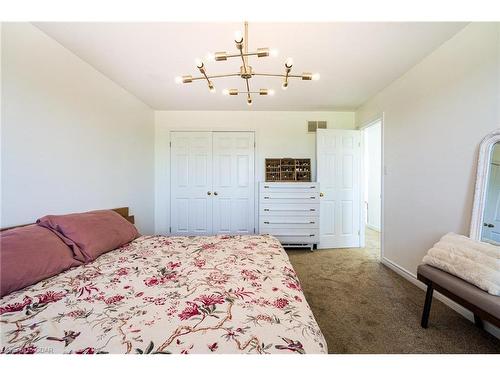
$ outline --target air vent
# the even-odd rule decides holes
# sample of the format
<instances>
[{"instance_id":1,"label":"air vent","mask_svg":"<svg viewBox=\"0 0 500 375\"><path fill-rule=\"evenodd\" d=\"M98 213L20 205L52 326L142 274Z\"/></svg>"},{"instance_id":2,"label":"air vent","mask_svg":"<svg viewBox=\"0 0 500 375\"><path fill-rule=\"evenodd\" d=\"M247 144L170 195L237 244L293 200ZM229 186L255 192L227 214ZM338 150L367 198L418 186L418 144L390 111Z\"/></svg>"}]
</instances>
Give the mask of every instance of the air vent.
<instances>
[{"instance_id":1,"label":"air vent","mask_svg":"<svg viewBox=\"0 0 500 375\"><path fill-rule=\"evenodd\" d=\"M308 128L308 132L316 132L317 129L326 129L327 127L327 122L325 121L308 121L307 124Z\"/></svg>"}]
</instances>

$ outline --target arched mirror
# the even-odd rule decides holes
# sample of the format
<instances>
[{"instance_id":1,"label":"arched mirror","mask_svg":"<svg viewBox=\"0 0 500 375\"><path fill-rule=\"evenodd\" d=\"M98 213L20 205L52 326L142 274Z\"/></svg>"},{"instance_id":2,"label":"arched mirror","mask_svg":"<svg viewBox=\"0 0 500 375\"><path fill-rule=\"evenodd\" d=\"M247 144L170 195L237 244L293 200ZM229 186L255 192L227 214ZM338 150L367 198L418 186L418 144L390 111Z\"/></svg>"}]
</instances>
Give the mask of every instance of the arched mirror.
<instances>
[{"instance_id":1,"label":"arched mirror","mask_svg":"<svg viewBox=\"0 0 500 375\"><path fill-rule=\"evenodd\" d=\"M470 238L500 246L500 128L485 137L480 146L478 161L477 177L473 210L470 234Z\"/></svg>"}]
</instances>

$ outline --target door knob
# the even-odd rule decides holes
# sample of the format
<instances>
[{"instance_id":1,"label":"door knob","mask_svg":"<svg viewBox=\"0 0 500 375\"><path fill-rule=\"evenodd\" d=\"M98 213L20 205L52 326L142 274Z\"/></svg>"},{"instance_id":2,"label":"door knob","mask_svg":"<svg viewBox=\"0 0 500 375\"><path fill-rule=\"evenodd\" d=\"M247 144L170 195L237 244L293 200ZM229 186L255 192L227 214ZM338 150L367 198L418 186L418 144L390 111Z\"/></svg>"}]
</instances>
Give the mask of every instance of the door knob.
<instances>
[{"instance_id":1,"label":"door knob","mask_svg":"<svg viewBox=\"0 0 500 375\"><path fill-rule=\"evenodd\" d=\"M319 195L321 197L325 196L323 195L325 194L321 192Z\"/></svg>"},{"instance_id":2,"label":"door knob","mask_svg":"<svg viewBox=\"0 0 500 375\"><path fill-rule=\"evenodd\" d=\"M211 193L210 190L209 192L208 190L207 195L209 195L210 197Z\"/></svg>"},{"instance_id":3,"label":"door knob","mask_svg":"<svg viewBox=\"0 0 500 375\"><path fill-rule=\"evenodd\" d=\"M216 192L214 192L214 195L217 196L219 194Z\"/></svg>"}]
</instances>

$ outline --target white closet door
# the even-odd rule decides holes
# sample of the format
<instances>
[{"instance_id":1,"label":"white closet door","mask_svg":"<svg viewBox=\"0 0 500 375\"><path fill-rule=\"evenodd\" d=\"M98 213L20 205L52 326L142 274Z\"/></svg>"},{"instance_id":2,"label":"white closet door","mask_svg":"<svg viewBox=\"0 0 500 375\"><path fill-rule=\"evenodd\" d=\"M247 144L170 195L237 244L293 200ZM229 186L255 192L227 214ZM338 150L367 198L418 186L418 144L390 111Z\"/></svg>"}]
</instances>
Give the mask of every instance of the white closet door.
<instances>
[{"instance_id":1,"label":"white closet door","mask_svg":"<svg viewBox=\"0 0 500 375\"><path fill-rule=\"evenodd\" d=\"M317 129L317 180L320 185L320 239L319 248L335 248L360 247L360 210L361 206L360 187L360 132L355 130Z\"/></svg>"},{"instance_id":2,"label":"white closet door","mask_svg":"<svg viewBox=\"0 0 500 375\"><path fill-rule=\"evenodd\" d=\"M212 235L212 132L171 132L171 233L175 235Z\"/></svg>"},{"instance_id":3,"label":"white closet door","mask_svg":"<svg viewBox=\"0 0 500 375\"><path fill-rule=\"evenodd\" d=\"M255 221L254 208L254 132L213 132L213 189L214 193L213 200L213 234L245 234L254 233Z\"/></svg>"}]
</instances>

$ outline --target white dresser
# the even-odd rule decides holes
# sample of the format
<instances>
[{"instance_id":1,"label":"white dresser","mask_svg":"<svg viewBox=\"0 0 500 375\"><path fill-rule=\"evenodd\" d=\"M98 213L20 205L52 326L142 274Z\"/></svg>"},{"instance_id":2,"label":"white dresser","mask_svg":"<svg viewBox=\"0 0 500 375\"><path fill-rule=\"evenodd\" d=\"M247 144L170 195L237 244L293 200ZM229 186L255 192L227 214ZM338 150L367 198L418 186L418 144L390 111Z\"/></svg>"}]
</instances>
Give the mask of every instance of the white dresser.
<instances>
[{"instance_id":1,"label":"white dresser","mask_svg":"<svg viewBox=\"0 0 500 375\"><path fill-rule=\"evenodd\" d=\"M313 248L319 241L319 184L315 182L261 182L259 192L259 232L262 234L270 234L278 238L283 245L289 245L307 247Z\"/></svg>"}]
</instances>

